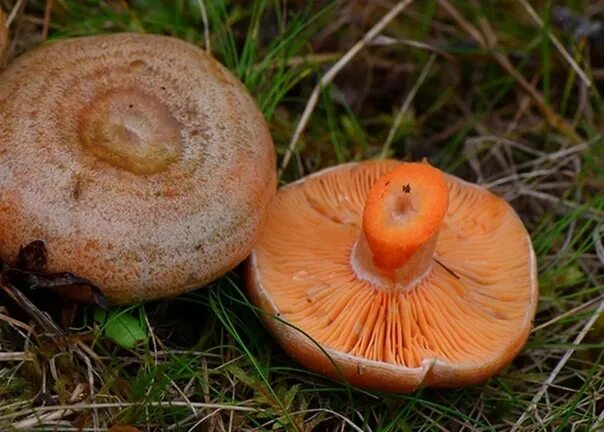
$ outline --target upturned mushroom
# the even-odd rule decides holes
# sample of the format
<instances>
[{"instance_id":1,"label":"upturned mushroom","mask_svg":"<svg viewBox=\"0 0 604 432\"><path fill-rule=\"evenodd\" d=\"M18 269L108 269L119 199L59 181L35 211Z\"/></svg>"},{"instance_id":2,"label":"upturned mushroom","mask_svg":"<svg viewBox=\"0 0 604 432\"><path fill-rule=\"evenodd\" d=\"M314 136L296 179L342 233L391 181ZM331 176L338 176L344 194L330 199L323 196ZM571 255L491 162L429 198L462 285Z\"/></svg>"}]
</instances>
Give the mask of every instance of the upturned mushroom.
<instances>
[{"instance_id":1,"label":"upturned mushroom","mask_svg":"<svg viewBox=\"0 0 604 432\"><path fill-rule=\"evenodd\" d=\"M504 200L478 186L442 172L426 163L405 163L388 160L348 164L324 170L281 188L271 205L263 231L249 261L248 290L252 301L265 311L264 323L288 353L308 368L336 379L344 379L357 386L399 392L412 391L423 386L459 386L481 382L508 364L523 346L531 329L538 297L536 262L529 235L516 213Z\"/></svg>"},{"instance_id":2,"label":"upturned mushroom","mask_svg":"<svg viewBox=\"0 0 604 432\"><path fill-rule=\"evenodd\" d=\"M272 141L261 112L242 84L210 55L195 46L170 37L138 34L119 34L71 39L47 44L20 57L9 65L0 78L0 259L15 263L21 247L35 241L43 242L47 251L46 272L70 272L100 288L110 302L123 303L175 295L210 283L246 258L255 242L269 202L276 190L275 157ZM90 299L90 290L82 285L60 290L66 297Z\"/></svg>"},{"instance_id":3,"label":"upturned mushroom","mask_svg":"<svg viewBox=\"0 0 604 432\"><path fill-rule=\"evenodd\" d=\"M0 71L2 68L7 54L8 48L8 29L6 25L5 15L0 7Z\"/></svg>"}]
</instances>

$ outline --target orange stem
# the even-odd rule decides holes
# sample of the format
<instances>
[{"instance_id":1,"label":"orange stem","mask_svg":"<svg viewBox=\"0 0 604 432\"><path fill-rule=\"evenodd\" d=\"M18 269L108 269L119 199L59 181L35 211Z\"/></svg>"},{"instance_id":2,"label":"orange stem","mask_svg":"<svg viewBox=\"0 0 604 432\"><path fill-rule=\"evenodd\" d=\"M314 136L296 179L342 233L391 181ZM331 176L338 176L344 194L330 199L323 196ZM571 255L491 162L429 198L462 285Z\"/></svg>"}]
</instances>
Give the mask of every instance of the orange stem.
<instances>
[{"instance_id":1,"label":"orange stem","mask_svg":"<svg viewBox=\"0 0 604 432\"><path fill-rule=\"evenodd\" d=\"M381 286L408 286L425 274L431 266L435 246L448 206L448 189L443 173L426 162L420 163L403 163L393 171L380 177L369 191L364 208L362 234L355 246L351 260L353 266L361 278L369 280Z\"/></svg>"}]
</instances>

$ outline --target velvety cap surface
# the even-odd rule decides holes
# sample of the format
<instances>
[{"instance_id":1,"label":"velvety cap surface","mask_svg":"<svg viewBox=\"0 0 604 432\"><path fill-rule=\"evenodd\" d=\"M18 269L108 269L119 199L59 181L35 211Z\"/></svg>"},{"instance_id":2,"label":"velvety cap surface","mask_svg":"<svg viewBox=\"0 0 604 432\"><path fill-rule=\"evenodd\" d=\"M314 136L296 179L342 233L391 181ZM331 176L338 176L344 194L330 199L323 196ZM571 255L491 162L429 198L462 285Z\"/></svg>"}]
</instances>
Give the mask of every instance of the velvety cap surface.
<instances>
[{"instance_id":1,"label":"velvety cap surface","mask_svg":"<svg viewBox=\"0 0 604 432\"><path fill-rule=\"evenodd\" d=\"M66 40L45 45L15 60L0 77L0 256L13 261L21 245L43 239L49 252L48 271L70 271L97 284L112 302L121 303L176 294L209 283L244 259L250 252L276 185L273 144L261 113L241 83L205 51L175 38L138 34L119 34Z\"/></svg>"}]
</instances>

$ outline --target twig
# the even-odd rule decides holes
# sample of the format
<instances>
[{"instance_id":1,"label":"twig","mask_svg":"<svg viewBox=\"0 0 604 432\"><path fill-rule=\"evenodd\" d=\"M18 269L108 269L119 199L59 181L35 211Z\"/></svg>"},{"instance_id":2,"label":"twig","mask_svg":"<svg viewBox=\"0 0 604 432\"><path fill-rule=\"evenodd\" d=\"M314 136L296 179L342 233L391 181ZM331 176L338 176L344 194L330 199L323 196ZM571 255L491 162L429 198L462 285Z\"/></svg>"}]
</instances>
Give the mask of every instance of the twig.
<instances>
[{"instance_id":1,"label":"twig","mask_svg":"<svg viewBox=\"0 0 604 432\"><path fill-rule=\"evenodd\" d=\"M312 91L302 115L297 125L282 162L277 177L281 177L284 171L287 167L296 148L301 135L305 128L319 99L320 94L324 87L331 83L337 74L372 40L399 14L414 0L403 0L397 4L386 14L352 47L322 76L319 82Z\"/></svg>"},{"instance_id":2,"label":"twig","mask_svg":"<svg viewBox=\"0 0 604 432\"><path fill-rule=\"evenodd\" d=\"M532 399L531 403L527 409L516 422L510 432L516 432L526 419L530 411L534 410L537 404L541 399L549 387L563 368L576 349L574 346L580 344L588 332L600 316L604 310L604 300L602 300L594 313L584 326L573 342L573 347L567 350L536 395Z\"/></svg>"},{"instance_id":3,"label":"twig","mask_svg":"<svg viewBox=\"0 0 604 432\"><path fill-rule=\"evenodd\" d=\"M383 159L387 156L392 142L397 131L403 119L419 89L425 80L433 64L436 57L436 53L432 53L421 72L416 82L409 92L396 116L382 149L381 156Z\"/></svg>"},{"instance_id":4,"label":"twig","mask_svg":"<svg viewBox=\"0 0 604 432\"><path fill-rule=\"evenodd\" d=\"M549 30L547 32L549 38L560 53L573 69L588 88L592 88L592 83L586 74L563 46L555 35ZM543 29L545 25L543 21L530 4L525 0L516 0L522 5L533 20Z\"/></svg>"}]
</instances>

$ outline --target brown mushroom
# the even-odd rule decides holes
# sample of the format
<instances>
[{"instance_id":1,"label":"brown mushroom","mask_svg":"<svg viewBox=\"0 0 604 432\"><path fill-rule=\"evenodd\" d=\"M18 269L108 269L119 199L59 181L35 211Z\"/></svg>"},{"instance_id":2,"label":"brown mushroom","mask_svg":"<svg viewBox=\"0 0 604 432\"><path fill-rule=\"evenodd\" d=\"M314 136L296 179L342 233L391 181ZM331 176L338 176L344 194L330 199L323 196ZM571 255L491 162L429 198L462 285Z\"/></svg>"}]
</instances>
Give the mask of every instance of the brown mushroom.
<instances>
[{"instance_id":1,"label":"brown mushroom","mask_svg":"<svg viewBox=\"0 0 604 432\"><path fill-rule=\"evenodd\" d=\"M6 25L5 15L0 7L0 70L2 69L8 50L8 28Z\"/></svg>"},{"instance_id":2,"label":"brown mushroom","mask_svg":"<svg viewBox=\"0 0 604 432\"><path fill-rule=\"evenodd\" d=\"M426 163L405 163L390 160L348 164L322 171L281 188L271 205L262 234L250 257L248 287L252 301L267 312L265 323L287 352L308 368L337 379L343 378L358 386L393 391L412 391L421 386L459 386L483 381L509 363L526 341L531 327L538 296L536 262L529 235L513 209L502 199L482 188L441 172Z\"/></svg>"},{"instance_id":3,"label":"brown mushroom","mask_svg":"<svg viewBox=\"0 0 604 432\"><path fill-rule=\"evenodd\" d=\"M157 35L121 34L70 39L47 44L15 60L0 77L0 258L14 263L20 248L36 239L44 242L48 253L47 272L72 272L98 286L112 303L124 303L173 295L207 284L241 262L249 253L255 241L268 204L276 188L274 148L261 112L241 83L205 51L177 39ZM65 293L69 297L88 297L88 293L76 288Z\"/></svg>"}]
</instances>

